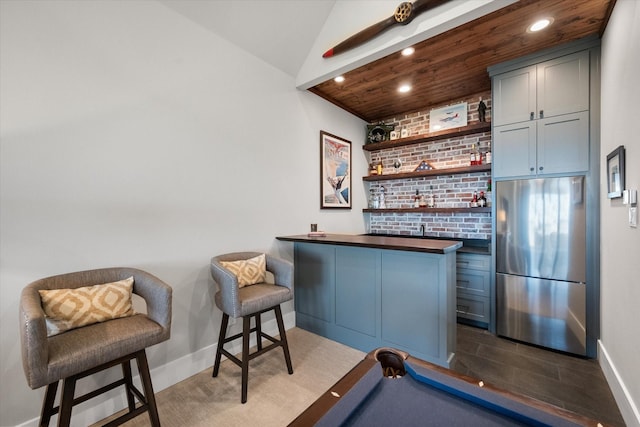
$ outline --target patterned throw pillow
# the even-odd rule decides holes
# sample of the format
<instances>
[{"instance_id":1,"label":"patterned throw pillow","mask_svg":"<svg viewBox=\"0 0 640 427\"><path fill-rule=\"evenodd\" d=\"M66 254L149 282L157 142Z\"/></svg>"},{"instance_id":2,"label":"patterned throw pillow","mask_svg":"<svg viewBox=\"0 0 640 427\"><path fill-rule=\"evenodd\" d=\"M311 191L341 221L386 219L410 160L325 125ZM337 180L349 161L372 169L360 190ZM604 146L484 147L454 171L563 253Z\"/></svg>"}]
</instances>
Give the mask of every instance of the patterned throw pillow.
<instances>
[{"instance_id":1,"label":"patterned throw pillow","mask_svg":"<svg viewBox=\"0 0 640 427\"><path fill-rule=\"evenodd\" d=\"M232 272L237 277L239 286L241 288L250 285L264 282L266 279L266 258L264 253L251 259L229 262L231 261L221 261L220 264Z\"/></svg>"},{"instance_id":2,"label":"patterned throw pillow","mask_svg":"<svg viewBox=\"0 0 640 427\"><path fill-rule=\"evenodd\" d=\"M130 316L134 314L132 303L132 292L134 277L111 283L70 289L39 290L43 308L46 316L47 335L52 336L76 328L112 319Z\"/></svg>"}]
</instances>

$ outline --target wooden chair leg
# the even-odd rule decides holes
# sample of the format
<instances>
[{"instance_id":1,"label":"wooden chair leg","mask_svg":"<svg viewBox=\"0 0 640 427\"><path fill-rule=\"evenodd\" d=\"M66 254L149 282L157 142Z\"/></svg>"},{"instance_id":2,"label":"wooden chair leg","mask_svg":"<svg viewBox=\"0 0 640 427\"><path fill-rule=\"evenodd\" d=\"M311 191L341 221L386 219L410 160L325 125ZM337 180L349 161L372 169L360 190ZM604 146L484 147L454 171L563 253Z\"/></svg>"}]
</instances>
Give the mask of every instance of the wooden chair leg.
<instances>
[{"instance_id":1,"label":"wooden chair leg","mask_svg":"<svg viewBox=\"0 0 640 427\"><path fill-rule=\"evenodd\" d=\"M241 403L246 403L247 399L248 379L249 357L249 349L250 331L251 315L243 317L242 356L242 386Z\"/></svg>"},{"instance_id":2,"label":"wooden chair leg","mask_svg":"<svg viewBox=\"0 0 640 427\"><path fill-rule=\"evenodd\" d=\"M59 382L57 381L48 385L47 385L45 397L43 403L40 420L39 427L48 427L51 418L55 413L54 409L55 399Z\"/></svg>"},{"instance_id":3,"label":"wooden chair leg","mask_svg":"<svg viewBox=\"0 0 640 427\"><path fill-rule=\"evenodd\" d=\"M130 360L126 360L128 361L123 362L121 366L122 366L123 377L125 382L125 389L128 406L130 412L135 411L135 397L132 390L133 384L132 377Z\"/></svg>"},{"instance_id":4,"label":"wooden chair leg","mask_svg":"<svg viewBox=\"0 0 640 427\"><path fill-rule=\"evenodd\" d=\"M160 427L160 423L153 389L145 350L142 350L137 353L136 358L144 393L148 407L148 413L150 421L152 427Z\"/></svg>"},{"instance_id":5,"label":"wooden chair leg","mask_svg":"<svg viewBox=\"0 0 640 427\"><path fill-rule=\"evenodd\" d=\"M261 314L259 313L255 315L256 338L257 344L257 351L263 350L262 349L262 339L261 318Z\"/></svg>"},{"instance_id":6,"label":"wooden chair leg","mask_svg":"<svg viewBox=\"0 0 640 427\"><path fill-rule=\"evenodd\" d=\"M74 395L75 393L76 377L72 376L63 380L63 386L62 395L58 417L58 427L68 427L70 424L71 414L73 406Z\"/></svg>"},{"instance_id":7,"label":"wooden chair leg","mask_svg":"<svg viewBox=\"0 0 640 427\"><path fill-rule=\"evenodd\" d=\"M222 352L226 337L226 332L228 324L229 319L229 315L223 313L219 336L218 341L216 354L213 371L212 373L212 377L216 377L218 374L221 360Z\"/></svg>"},{"instance_id":8,"label":"wooden chair leg","mask_svg":"<svg viewBox=\"0 0 640 427\"><path fill-rule=\"evenodd\" d=\"M280 338L289 375L293 373L293 370L289 351L287 338L286 337L286 332L284 326L280 304L274 308L275 310L276 318L279 330Z\"/></svg>"}]
</instances>

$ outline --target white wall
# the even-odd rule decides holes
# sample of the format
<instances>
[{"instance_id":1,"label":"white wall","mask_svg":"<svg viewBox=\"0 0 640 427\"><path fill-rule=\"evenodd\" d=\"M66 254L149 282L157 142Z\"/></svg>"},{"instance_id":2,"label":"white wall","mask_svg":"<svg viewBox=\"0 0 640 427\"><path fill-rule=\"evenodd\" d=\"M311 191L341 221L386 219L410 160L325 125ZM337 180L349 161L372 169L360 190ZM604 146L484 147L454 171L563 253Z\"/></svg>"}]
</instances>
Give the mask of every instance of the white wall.
<instances>
[{"instance_id":1,"label":"white wall","mask_svg":"<svg viewBox=\"0 0 640 427\"><path fill-rule=\"evenodd\" d=\"M637 130L638 101L640 97L638 73L640 69L640 2L632 0L618 0L602 40L601 169L601 309L602 320L600 361L627 424L631 426L640 426L640 338L638 312L640 301L640 229L628 227L628 207L622 204L622 199L606 199L606 155L620 145L624 145L626 150L626 188L640 190L640 143Z\"/></svg>"},{"instance_id":2,"label":"white wall","mask_svg":"<svg viewBox=\"0 0 640 427\"><path fill-rule=\"evenodd\" d=\"M28 389L22 370L18 330L18 303L21 289L35 279L65 272L118 265L140 267L166 280L174 289L172 338L149 351L150 363L159 372L168 366L184 366L197 355L210 367L221 315L212 303L212 282L208 273L209 258L216 254L239 250L268 251L292 259L291 243L276 242L275 236L305 233L312 221L325 231L364 233L363 208L367 200L362 190L354 196L353 210L319 210L319 130L325 130L353 141L354 187L366 169L365 157L360 147L365 135L363 122L309 93L296 90L294 79L192 23L159 3L144 1L57 1L1 1L0 44L0 174L0 264L0 426L16 425L37 418L43 392ZM187 374L164 369L170 379L154 375L156 391ZM285 317L292 318L292 303L285 305Z\"/></svg>"}]
</instances>

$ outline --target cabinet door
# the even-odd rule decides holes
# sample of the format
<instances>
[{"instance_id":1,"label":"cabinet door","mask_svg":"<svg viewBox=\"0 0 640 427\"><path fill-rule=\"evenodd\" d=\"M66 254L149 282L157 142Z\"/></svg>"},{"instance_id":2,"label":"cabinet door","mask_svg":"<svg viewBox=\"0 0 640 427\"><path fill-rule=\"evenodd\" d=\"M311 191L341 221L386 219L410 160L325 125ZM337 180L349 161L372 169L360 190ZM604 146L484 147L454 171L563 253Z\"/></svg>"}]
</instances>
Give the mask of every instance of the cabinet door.
<instances>
[{"instance_id":1,"label":"cabinet door","mask_svg":"<svg viewBox=\"0 0 640 427\"><path fill-rule=\"evenodd\" d=\"M589 106L589 51L584 51L562 57L539 64L537 68L537 107L536 118L540 119L588 110Z\"/></svg>"},{"instance_id":2,"label":"cabinet door","mask_svg":"<svg viewBox=\"0 0 640 427\"><path fill-rule=\"evenodd\" d=\"M375 249L352 247L336 247L336 284L335 305L336 309L335 318L336 325L350 329L376 338L377 313L376 294L379 251Z\"/></svg>"},{"instance_id":3,"label":"cabinet door","mask_svg":"<svg viewBox=\"0 0 640 427\"><path fill-rule=\"evenodd\" d=\"M499 126L532 120L531 114L536 110L536 66L531 66L502 74L494 77L493 81L492 118L494 126Z\"/></svg>"},{"instance_id":4,"label":"cabinet door","mask_svg":"<svg viewBox=\"0 0 640 427\"><path fill-rule=\"evenodd\" d=\"M494 176L498 178L504 177L521 176L526 176L535 174L536 166L536 121L521 123L497 127L493 129L493 167Z\"/></svg>"},{"instance_id":5,"label":"cabinet door","mask_svg":"<svg viewBox=\"0 0 640 427\"><path fill-rule=\"evenodd\" d=\"M538 120L537 165L537 174L543 174L570 173L588 171L589 167L589 114L587 110L583 112Z\"/></svg>"},{"instance_id":6,"label":"cabinet door","mask_svg":"<svg viewBox=\"0 0 640 427\"><path fill-rule=\"evenodd\" d=\"M335 247L330 245L295 243L295 286L294 295L296 312L330 323L334 323L335 279Z\"/></svg>"}]
</instances>

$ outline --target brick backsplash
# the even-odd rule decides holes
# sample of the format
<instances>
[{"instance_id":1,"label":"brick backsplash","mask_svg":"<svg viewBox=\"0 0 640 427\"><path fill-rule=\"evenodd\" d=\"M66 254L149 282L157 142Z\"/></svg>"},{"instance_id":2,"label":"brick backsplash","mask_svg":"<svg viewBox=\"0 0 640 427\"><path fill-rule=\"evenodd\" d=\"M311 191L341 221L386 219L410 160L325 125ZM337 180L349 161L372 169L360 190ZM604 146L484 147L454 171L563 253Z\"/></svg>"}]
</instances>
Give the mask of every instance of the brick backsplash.
<instances>
[{"instance_id":1,"label":"brick backsplash","mask_svg":"<svg viewBox=\"0 0 640 427\"><path fill-rule=\"evenodd\" d=\"M378 192L384 187L386 208L404 208L413 207L416 189L423 195L434 194L436 207L468 207L474 192L486 191L490 172L462 174L369 182L368 188ZM438 237L490 239L491 233L491 218L489 213L385 213L369 213L369 232L405 235L418 235L421 231L421 225L425 225L425 234ZM383 161L383 174L391 174L401 172L412 172L423 161L427 161L436 169L452 168L468 166L470 150L474 144L484 151L489 148L491 137L490 131L444 140L369 152L371 162ZM406 127L410 136L429 134L429 111L408 114L403 117L387 119L383 123ZM486 117L490 120L491 105L490 92L473 96L466 100L468 104L468 124L478 122L477 106L481 97L487 106ZM396 159L400 160L401 166L396 170L393 166Z\"/></svg>"}]
</instances>

